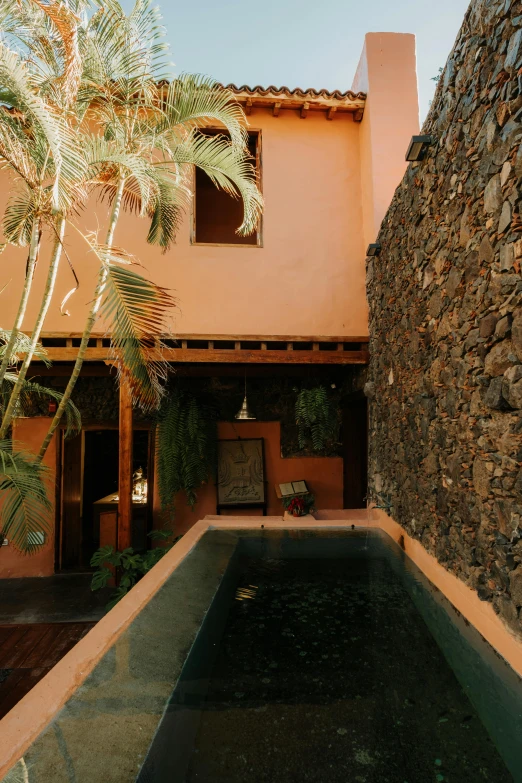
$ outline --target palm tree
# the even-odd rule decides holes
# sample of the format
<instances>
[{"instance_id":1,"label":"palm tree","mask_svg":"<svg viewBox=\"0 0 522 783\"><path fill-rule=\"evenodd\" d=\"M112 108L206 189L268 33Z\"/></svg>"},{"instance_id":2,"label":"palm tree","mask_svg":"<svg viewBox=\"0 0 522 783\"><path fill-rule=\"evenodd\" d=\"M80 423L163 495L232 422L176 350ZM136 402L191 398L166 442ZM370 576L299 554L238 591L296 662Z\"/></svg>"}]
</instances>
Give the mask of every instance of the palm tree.
<instances>
[{"instance_id":1,"label":"palm tree","mask_svg":"<svg viewBox=\"0 0 522 783\"><path fill-rule=\"evenodd\" d=\"M244 217L238 233L248 234L255 230L262 210L262 198L256 184L255 171L248 159L246 121L241 108L229 92L209 78L187 75L167 83L161 71L164 62L158 11L146 0L138 0L128 17L116 2L91 18L85 66L79 98L90 101L89 117L96 120L96 133L85 141L90 180L109 199L112 209L104 246L90 242L101 262L97 286L71 378L39 454L43 457L74 388L97 316L101 313L110 325L109 330L119 371L130 384L134 399L145 407L157 407L161 394L164 366L161 361L161 334L165 329L162 313L174 303L162 289L142 279L133 271L121 265L113 247L114 233L123 208L149 218L148 243L159 245L166 251L174 240L182 212L189 206L192 195L191 171L194 166L201 168L217 186L243 201ZM204 135L201 128L218 124L224 128L223 135ZM155 337L155 347L151 351L151 337Z\"/></svg>"},{"instance_id":2,"label":"palm tree","mask_svg":"<svg viewBox=\"0 0 522 783\"><path fill-rule=\"evenodd\" d=\"M70 110L77 94L81 65L77 40L77 18L65 5L45 4L35 0L31 3L0 4L0 13L5 40L0 42L0 78L3 109L0 113L0 156L6 168L16 175L16 186L4 214L4 233L9 243L29 246L27 269L18 311L7 348L0 366L0 381L4 378L14 345L20 332L29 297L43 229L49 229L53 246L44 293L29 342L0 425L0 439L6 437L51 301L62 251L67 214L77 200L85 163ZM48 75L53 65L60 68L60 75L51 80ZM6 35L11 45L5 43Z\"/></svg>"},{"instance_id":3,"label":"palm tree","mask_svg":"<svg viewBox=\"0 0 522 783\"><path fill-rule=\"evenodd\" d=\"M149 221L147 240L167 250L174 239L181 215L192 199L191 174L194 165L206 172L216 185L244 202L244 220L237 232L247 235L256 228L263 202L248 157L244 114L232 95L208 77L185 76L168 81L165 66L166 53L158 13L148 0L138 0L128 17L116 1L105 3L87 20L84 1L65 3L22 0L15 4L0 0L0 29L21 40L17 51L0 40L0 83L4 85L0 98L8 109L0 112L0 158L18 178L19 186L4 215L4 232L9 243L29 246L27 269L19 310L0 364L0 379L13 386L3 412L0 440L5 437L27 389L26 377L53 294L66 226L96 193L111 203L109 227L102 243L94 233L80 232L99 261L98 279L74 369L36 461L24 455L29 476L42 469L41 461L64 414L71 416L71 397L95 322L100 315L107 326L120 378L130 385L134 401L147 409L159 405L166 368L161 356L161 336L167 331L166 318L174 303L169 293L134 270L132 256L114 245L114 235L122 210L131 210ZM53 246L44 295L18 374L6 376L19 339L41 241L49 234ZM222 135L204 135L205 126L222 126ZM44 492L35 492L34 498L45 512ZM0 466L13 474L13 462L5 458ZM3 506L3 519L11 507ZM15 465L20 472L21 455Z\"/></svg>"},{"instance_id":4,"label":"palm tree","mask_svg":"<svg viewBox=\"0 0 522 783\"><path fill-rule=\"evenodd\" d=\"M10 539L13 545L21 551L30 553L37 550L41 544L41 533L49 529L51 507L47 497L46 485L49 473L48 469L27 452L23 451L10 440L2 440L0 444L0 493L2 497L2 521L0 525L0 537ZM0 384L0 412L4 411L10 397L12 388L18 381L18 374L15 369L19 353L25 353L31 340L21 333L13 343L11 333L0 329L0 358L5 358L8 346L12 346L8 368ZM33 381L24 380L22 390L17 402L16 416L25 415L33 411L35 399L50 399L60 403L63 395L56 391ZM73 436L81 429L81 420L79 412L70 399L65 409L67 425L65 434ZM37 358L49 365L45 351L41 345L36 345L35 352Z\"/></svg>"}]
</instances>

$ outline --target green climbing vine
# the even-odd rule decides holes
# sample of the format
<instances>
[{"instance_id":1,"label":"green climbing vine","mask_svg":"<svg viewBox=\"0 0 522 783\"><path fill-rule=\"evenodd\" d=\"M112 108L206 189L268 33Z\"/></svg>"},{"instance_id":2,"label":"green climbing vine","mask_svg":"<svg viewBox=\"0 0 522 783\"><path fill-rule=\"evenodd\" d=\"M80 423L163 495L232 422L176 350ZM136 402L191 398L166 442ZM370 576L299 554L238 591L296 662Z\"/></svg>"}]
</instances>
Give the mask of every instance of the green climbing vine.
<instances>
[{"instance_id":1,"label":"green climbing vine","mask_svg":"<svg viewBox=\"0 0 522 783\"><path fill-rule=\"evenodd\" d=\"M158 480L159 492L162 509L167 512L173 513L175 496L181 489L185 492L188 504L194 506L197 499L196 490L208 480L209 475L215 471L217 448L217 417L215 409L210 405L202 402L187 391L176 387L164 401L158 415L156 448L157 452Z\"/></svg>"},{"instance_id":2,"label":"green climbing vine","mask_svg":"<svg viewBox=\"0 0 522 783\"><path fill-rule=\"evenodd\" d=\"M339 437L340 422L338 408L333 403L324 386L321 385L310 389L304 388L299 391L295 405L295 415L298 428L298 442L301 449L312 447L314 451L321 451L337 442Z\"/></svg>"}]
</instances>

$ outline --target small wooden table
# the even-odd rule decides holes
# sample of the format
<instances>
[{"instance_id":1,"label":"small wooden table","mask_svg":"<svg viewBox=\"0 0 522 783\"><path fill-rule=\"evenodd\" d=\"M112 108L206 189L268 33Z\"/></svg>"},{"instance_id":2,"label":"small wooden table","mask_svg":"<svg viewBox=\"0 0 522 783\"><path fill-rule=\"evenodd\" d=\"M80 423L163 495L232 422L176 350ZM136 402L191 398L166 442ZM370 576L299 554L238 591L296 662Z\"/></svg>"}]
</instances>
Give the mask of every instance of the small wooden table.
<instances>
[{"instance_id":1,"label":"small wooden table","mask_svg":"<svg viewBox=\"0 0 522 783\"><path fill-rule=\"evenodd\" d=\"M132 507L132 547L136 550L141 551L148 549L147 532L147 502L137 501L133 500ZM118 493L112 493L96 501L93 505L93 532L94 540L99 541L101 537L100 534L100 514L109 511L118 512Z\"/></svg>"}]
</instances>

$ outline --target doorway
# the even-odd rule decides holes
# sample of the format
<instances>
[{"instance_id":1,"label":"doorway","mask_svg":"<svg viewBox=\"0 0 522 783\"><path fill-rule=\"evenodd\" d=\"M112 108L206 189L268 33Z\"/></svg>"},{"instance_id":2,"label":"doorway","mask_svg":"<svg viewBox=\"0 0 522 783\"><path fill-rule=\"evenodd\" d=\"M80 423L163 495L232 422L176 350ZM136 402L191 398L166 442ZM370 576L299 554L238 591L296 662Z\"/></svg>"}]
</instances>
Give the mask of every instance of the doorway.
<instances>
[{"instance_id":1,"label":"doorway","mask_svg":"<svg viewBox=\"0 0 522 783\"><path fill-rule=\"evenodd\" d=\"M361 391L349 397L345 400L342 412L342 435L344 468L343 507L347 509L360 509L366 507L367 484L368 436L368 418L367 399Z\"/></svg>"},{"instance_id":2,"label":"doorway","mask_svg":"<svg viewBox=\"0 0 522 783\"><path fill-rule=\"evenodd\" d=\"M90 559L100 544L99 519L100 510L117 509L119 450L119 430L112 428L93 427L83 430L77 437L62 440L62 476L60 514L57 523L56 550L56 562L55 567L57 571L80 571L91 570ZM133 431L133 474L140 470L149 487L146 502L142 504L133 504L133 545L139 549L147 548L147 533L151 527L152 517L151 513L152 505L151 493L153 462L152 438L148 429L138 429Z\"/></svg>"}]
</instances>

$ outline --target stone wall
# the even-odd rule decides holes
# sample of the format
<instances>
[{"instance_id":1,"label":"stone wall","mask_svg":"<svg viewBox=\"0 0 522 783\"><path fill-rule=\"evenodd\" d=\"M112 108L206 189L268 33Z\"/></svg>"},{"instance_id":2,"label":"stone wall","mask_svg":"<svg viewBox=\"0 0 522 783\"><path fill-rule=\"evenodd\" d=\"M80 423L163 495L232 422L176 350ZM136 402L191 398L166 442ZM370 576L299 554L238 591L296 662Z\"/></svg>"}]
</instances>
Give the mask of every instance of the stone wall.
<instances>
[{"instance_id":1,"label":"stone wall","mask_svg":"<svg viewBox=\"0 0 522 783\"><path fill-rule=\"evenodd\" d=\"M370 495L435 556L494 606L512 629L522 632L522 192L522 2L511 0L482 0L472 3L440 80L423 132L436 138L424 161L411 165L397 191L380 230L381 256L368 262L367 275L372 356L367 392L370 399Z\"/></svg>"}]
</instances>

